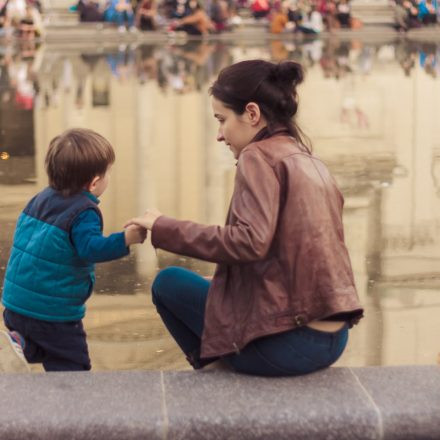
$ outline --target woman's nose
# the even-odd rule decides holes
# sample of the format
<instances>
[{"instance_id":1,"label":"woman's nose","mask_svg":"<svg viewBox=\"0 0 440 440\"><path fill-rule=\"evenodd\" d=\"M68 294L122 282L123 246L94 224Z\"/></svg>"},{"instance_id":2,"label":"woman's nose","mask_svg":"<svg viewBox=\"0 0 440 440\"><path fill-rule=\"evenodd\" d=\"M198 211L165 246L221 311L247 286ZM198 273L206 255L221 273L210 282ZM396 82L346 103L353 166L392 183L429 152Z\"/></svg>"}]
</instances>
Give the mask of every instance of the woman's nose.
<instances>
[{"instance_id":1,"label":"woman's nose","mask_svg":"<svg viewBox=\"0 0 440 440\"><path fill-rule=\"evenodd\" d=\"M224 138L222 133L220 129L219 130L217 134L217 141L219 142L224 141Z\"/></svg>"}]
</instances>

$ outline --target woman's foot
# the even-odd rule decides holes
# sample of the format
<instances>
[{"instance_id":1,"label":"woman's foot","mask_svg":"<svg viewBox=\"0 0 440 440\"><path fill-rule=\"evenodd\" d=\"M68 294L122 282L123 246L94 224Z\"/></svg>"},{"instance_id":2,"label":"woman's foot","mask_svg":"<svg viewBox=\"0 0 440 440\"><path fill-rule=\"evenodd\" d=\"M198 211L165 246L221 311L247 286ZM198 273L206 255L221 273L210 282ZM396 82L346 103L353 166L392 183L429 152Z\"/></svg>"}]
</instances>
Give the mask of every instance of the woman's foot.
<instances>
[{"instance_id":1,"label":"woman's foot","mask_svg":"<svg viewBox=\"0 0 440 440\"><path fill-rule=\"evenodd\" d=\"M23 349L24 341L20 334L16 332L0 331L0 373L13 373L28 372L31 371L23 353Z\"/></svg>"}]
</instances>

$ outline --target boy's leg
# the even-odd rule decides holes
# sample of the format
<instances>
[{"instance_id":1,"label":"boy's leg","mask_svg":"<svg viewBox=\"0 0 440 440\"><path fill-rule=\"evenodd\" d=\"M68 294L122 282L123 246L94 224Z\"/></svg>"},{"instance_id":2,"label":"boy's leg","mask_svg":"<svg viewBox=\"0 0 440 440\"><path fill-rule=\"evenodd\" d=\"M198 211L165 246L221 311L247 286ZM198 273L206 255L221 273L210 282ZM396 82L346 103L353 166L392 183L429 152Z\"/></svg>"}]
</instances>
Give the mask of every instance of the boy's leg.
<instances>
[{"instance_id":1,"label":"boy's leg","mask_svg":"<svg viewBox=\"0 0 440 440\"><path fill-rule=\"evenodd\" d=\"M45 371L87 371L91 369L91 365L86 338L86 334L83 327L82 321L75 321L63 323L51 323L53 328L50 333L43 334L38 336L38 344L45 350L46 355L42 362Z\"/></svg>"},{"instance_id":2,"label":"boy's leg","mask_svg":"<svg viewBox=\"0 0 440 440\"><path fill-rule=\"evenodd\" d=\"M4 315L5 325L11 330L17 331L25 338L24 354L29 363L42 363L46 371L82 371L91 369L90 361L86 339L86 335L81 321L61 323L44 321L24 316L5 309Z\"/></svg>"},{"instance_id":3,"label":"boy's leg","mask_svg":"<svg viewBox=\"0 0 440 440\"><path fill-rule=\"evenodd\" d=\"M200 354L201 339L204 323L204 316L205 308L210 282L196 273L183 268L175 267L170 267L161 271L155 279L152 288L153 302L166 327L195 368L199 368L210 361L197 361Z\"/></svg>"}]
</instances>

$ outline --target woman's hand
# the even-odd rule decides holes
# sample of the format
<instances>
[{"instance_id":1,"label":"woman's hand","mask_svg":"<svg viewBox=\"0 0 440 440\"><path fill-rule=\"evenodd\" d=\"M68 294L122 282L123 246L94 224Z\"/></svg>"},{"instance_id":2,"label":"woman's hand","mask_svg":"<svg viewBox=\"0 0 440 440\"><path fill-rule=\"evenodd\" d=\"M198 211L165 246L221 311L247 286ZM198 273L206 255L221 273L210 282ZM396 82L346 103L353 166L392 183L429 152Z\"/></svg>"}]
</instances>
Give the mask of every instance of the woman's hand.
<instances>
[{"instance_id":1,"label":"woman's hand","mask_svg":"<svg viewBox=\"0 0 440 440\"><path fill-rule=\"evenodd\" d=\"M156 220L161 216L162 216L162 213L156 209L153 208L148 210L141 216L130 219L125 225L124 227L127 227L131 225L137 225L149 230L151 230Z\"/></svg>"}]
</instances>

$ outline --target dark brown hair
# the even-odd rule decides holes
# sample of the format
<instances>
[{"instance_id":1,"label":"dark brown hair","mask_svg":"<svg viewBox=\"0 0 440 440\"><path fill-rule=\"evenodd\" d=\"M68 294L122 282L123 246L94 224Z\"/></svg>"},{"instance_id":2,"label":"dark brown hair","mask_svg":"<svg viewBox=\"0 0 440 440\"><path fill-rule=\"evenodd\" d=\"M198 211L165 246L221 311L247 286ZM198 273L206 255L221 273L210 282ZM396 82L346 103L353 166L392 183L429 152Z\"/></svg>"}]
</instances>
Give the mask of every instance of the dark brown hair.
<instances>
[{"instance_id":1,"label":"dark brown hair","mask_svg":"<svg viewBox=\"0 0 440 440\"><path fill-rule=\"evenodd\" d=\"M103 136L89 129L75 128L66 131L53 139L50 143L45 162L46 171L49 178L49 185L66 196L75 194L79 192L92 182L94 177L104 175L109 165L113 164L115 160L115 154L111 145Z\"/></svg>"},{"instance_id":2,"label":"dark brown hair","mask_svg":"<svg viewBox=\"0 0 440 440\"><path fill-rule=\"evenodd\" d=\"M298 106L297 86L303 82L304 72L301 65L292 61L286 61L276 64L262 60L249 60L236 63L223 69L209 91L211 95L239 115L243 114L248 103L255 102L259 107L267 122L267 135L270 136L281 128L288 132L288 134L297 140L299 144L309 150L311 146L311 142L296 123L294 118L297 112Z\"/></svg>"}]
</instances>

